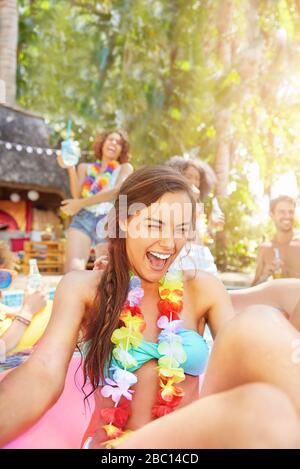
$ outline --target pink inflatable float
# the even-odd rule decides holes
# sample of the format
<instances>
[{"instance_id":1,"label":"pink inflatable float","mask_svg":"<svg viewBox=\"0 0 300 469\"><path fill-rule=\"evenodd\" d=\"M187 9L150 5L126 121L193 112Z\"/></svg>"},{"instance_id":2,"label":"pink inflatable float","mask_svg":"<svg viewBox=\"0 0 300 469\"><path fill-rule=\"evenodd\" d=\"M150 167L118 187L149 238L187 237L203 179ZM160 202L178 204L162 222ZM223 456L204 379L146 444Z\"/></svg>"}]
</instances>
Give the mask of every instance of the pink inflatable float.
<instances>
[{"instance_id":1,"label":"pink inflatable float","mask_svg":"<svg viewBox=\"0 0 300 469\"><path fill-rule=\"evenodd\" d=\"M78 367L80 363L80 357L73 357L70 363L66 379L64 391L55 405L33 426L27 431L8 444L2 449L73 449L80 448L82 439L89 422L94 409L94 400L92 396L89 400L90 408L88 404L84 407L84 395L81 390L83 380L82 369ZM0 381L4 378L7 372L0 373ZM200 389L203 382L204 374L200 378Z\"/></svg>"},{"instance_id":2,"label":"pink inflatable float","mask_svg":"<svg viewBox=\"0 0 300 469\"><path fill-rule=\"evenodd\" d=\"M81 367L77 372L80 361L80 357L72 357L68 371L64 391L59 399L56 403L34 426L4 447L4 449L73 449L80 448L82 438L90 419L94 404L93 396L89 399L90 409L87 403L84 408L84 395L81 390L83 379ZM0 380L3 379L7 372L0 373Z\"/></svg>"}]
</instances>

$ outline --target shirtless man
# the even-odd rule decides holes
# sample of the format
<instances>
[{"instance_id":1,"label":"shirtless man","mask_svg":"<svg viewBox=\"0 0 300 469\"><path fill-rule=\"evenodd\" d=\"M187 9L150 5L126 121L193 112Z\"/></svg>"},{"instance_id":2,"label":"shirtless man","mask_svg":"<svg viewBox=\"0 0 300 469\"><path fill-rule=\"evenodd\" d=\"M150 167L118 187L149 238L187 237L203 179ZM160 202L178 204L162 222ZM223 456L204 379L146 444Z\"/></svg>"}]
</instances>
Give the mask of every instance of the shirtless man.
<instances>
[{"instance_id":1,"label":"shirtless man","mask_svg":"<svg viewBox=\"0 0 300 469\"><path fill-rule=\"evenodd\" d=\"M252 286L256 285L265 281L271 276L285 278L300 278L300 265L299 261L300 255L300 239L296 237L293 230L295 218L295 210L296 204L295 200L288 196L281 196L271 201L270 206L270 214L276 228L276 232L275 236L271 242L264 243L259 249L255 277Z\"/></svg>"}]
</instances>

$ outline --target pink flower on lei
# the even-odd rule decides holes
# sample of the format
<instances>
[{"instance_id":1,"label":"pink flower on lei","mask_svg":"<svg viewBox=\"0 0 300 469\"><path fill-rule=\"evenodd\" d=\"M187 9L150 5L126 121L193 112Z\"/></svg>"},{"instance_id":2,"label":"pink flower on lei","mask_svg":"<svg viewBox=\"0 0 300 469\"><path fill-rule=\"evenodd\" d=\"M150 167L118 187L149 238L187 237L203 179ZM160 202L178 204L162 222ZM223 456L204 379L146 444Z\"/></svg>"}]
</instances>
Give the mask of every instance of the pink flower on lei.
<instances>
[{"instance_id":1,"label":"pink flower on lei","mask_svg":"<svg viewBox=\"0 0 300 469\"><path fill-rule=\"evenodd\" d=\"M135 287L128 292L128 296L127 299L131 307L140 304L142 299L144 295L144 291L143 289L139 287Z\"/></svg>"},{"instance_id":2,"label":"pink flower on lei","mask_svg":"<svg viewBox=\"0 0 300 469\"><path fill-rule=\"evenodd\" d=\"M117 367L112 367L114 368L113 379L107 378L105 380L107 384L101 390L101 394L105 397L111 397L114 403L118 403L123 395L127 400L132 400L132 395L134 391L128 389L137 382L137 377L132 373Z\"/></svg>"},{"instance_id":3,"label":"pink flower on lei","mask_svg":"<svg viewBox=\"0 0 300 469\"><path fill-rule=\"evenodd\" d=\"M170 321L169 323L168 317L163 315L163 316L160 317L157 322L157 326L161 329L167 330L167 331L175 333L180 330L182 329L183 324L183 320L178 320Z\"/></svg>"}]
</instances>

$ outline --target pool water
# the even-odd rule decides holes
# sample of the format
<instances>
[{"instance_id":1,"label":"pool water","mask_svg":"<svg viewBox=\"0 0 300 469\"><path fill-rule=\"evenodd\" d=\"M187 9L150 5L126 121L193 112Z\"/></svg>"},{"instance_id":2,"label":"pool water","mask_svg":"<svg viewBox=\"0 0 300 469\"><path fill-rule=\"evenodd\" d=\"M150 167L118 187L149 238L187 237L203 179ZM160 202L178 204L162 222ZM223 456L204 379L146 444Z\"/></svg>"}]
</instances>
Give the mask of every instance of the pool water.
<instances>
[{"instance_id":1,"label":"pool water","mask_svg":"<svg viewBox=\"0 0 300 469\"><path fill-rule=\"evenodd\" d=\"M11 290L6 292L2 292L1 303L11 307L21 307L23 303L24 294L24 290L19 289L21 290ZM55 288L50 288L49 291L49 299L53 301L55 290Z\"/></svg>"},{"instance_id":2,"label":"pool water","mask_svg":"<svg viewBox=\"0 0 300 469\"><path fill-rule=\"evenodd\" d=\"M31 352L31 350L25 350L27 351L20 352L6 357L5 362L0 362L0 373L2 372L18 366L25 362L28 358Z\"/></svg>"}]
</instances>

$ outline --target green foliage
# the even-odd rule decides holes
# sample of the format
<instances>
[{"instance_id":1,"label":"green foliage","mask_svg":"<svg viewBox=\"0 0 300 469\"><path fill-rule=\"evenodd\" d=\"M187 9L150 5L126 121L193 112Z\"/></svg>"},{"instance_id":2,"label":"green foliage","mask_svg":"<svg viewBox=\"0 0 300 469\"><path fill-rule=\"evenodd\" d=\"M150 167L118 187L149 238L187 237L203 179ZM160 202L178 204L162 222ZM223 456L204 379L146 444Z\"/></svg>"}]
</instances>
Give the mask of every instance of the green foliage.
<instances>
[{"instance_id":1,"label":"green foliage","mask_svg":"<svg viewBox=\"0 0 300 469\"><path fill-rule=\"evenodd\" d=\"M300 39L299 14L295 0L231 0L225 3L209 0L19 0L20 26L18 61L18 104L46 116L52 131L52 144L64 135L67 120L72 117L74 137L80 141L82 148L89 149L94 135L99 128L122 127L128 131L132 146L133 162L135 166L162 162L174 155L194 147L200 147L199 157L213 163L219 141L228 138L231 142L231 166L230 183L235 182L236 187L222 203L226 217L226 254L228 265L233 268L241 268L254 261L256 245L268 231L266 227L253 223L258 206L247 182L247 163L255 161L259 164L267 192L275 175L292 166L300 180L298 153L300 147L299 84L300 61L298 51ZM220 132L218 118L223 110L229 111L230 127L225 136ZM234 7L229 26L222 17L223 7L228 3ZM232 57L229 65L225 63L220 52L230 41ZM217 244L216 255L224 265L222 250ZM225 22L225 34L222 30L222 18Z\"/></svg>"},{"instance_id":2,"label":"green foliage","mask_svg":"<svg viewBox=\"0 0 300 469\"><path fill-rule=\"evenodd\" d=\"M195 1L151 2L151 9L148 0L103 2L62 0L58 2L36 0L32 2L23 0L20 7L20 23L18 100L20 105L46 115L54 131L60 134L70 116L75 124L74 129L82 144L86 146L97 129L118 126L126 127L131 137L135 165L153 163L167 159L172 154L182 152L183 146L193 146L197 138L197 125L201 120L192 101L196 97L194 79L196 61L193 56L199 55L200 44L196 46L192 39L203 19L203 13L192 10ZM192 106L195 115L190 115Z\"/></svg>"}]
</instances>

